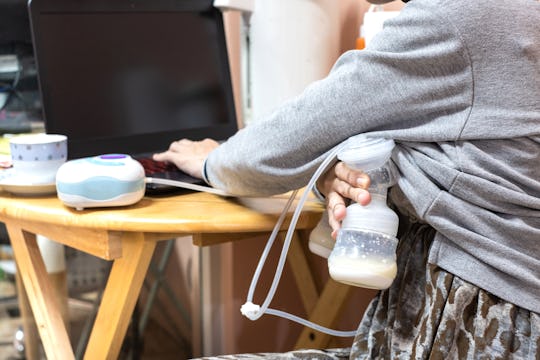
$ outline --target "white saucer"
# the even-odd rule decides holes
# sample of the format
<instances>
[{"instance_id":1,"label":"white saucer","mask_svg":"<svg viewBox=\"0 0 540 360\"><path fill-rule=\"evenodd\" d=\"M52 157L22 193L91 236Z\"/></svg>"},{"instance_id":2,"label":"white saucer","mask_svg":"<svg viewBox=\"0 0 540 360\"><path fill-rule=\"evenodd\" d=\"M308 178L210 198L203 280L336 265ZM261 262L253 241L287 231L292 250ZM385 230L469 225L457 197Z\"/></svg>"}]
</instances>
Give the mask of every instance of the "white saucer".
<instances>
[{"instance_id":1,"label":"white saucer","mask_svg":"<svg viewBox=\"0 0 540 360\"><path fill-rule=\"evenodd\" d=\"M56 185L54 181L50 182L37 179L33 179L21 174L17 174L14 169L7 169L5 170L0 170L0 188L4 191L17 195L44 195L56 193Z\"/></svg>"}]
</instances>

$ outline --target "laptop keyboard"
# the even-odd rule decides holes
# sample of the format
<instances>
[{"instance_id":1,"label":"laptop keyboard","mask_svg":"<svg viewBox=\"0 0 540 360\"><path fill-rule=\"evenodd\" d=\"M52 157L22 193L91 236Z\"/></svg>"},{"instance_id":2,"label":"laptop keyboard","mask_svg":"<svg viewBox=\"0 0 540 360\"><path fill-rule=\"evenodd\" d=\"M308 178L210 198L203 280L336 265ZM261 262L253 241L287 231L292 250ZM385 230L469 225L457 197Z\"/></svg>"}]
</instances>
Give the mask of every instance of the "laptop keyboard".
<instances>
[{"instance_id":1,"label":"laptop keyboard","mask_svg":"<svg viewBox=\"0 0 540 360\"><path fill-rule=\"evenodd\" d=\"M166 162L156 161L151 158L144 157L135 159L140 162L143 167L145 171L146 176L151 176L153 175L181 171L172 163Z\"/></svg>"},{"instance_id":2,"label":"laptop keyboard","mask_svg":"<svg viewBox=\"0 0 540 360\"><path fill-rule=\"evenodd\" d=\"M141 163L145 171L145 176L157 179L163 179L179 181L194 184L204 184L203 180L195 178L191 176L179 169L172 163L156 161L151 158L151 156L142 155L134 158ZM179 187L154 183L147 183L146 188L147 194L157 194L184 191L186 190Z\"/></svg>"}]
</instances>

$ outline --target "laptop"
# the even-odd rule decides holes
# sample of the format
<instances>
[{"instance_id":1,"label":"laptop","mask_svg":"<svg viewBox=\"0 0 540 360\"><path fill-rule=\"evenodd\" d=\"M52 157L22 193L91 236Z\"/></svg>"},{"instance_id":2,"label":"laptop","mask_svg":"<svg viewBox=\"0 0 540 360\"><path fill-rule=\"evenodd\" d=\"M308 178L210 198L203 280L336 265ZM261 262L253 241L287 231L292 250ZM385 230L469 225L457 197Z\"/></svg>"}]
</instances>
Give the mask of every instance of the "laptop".
<instances>
[{"instance_id":1,"label":"laptop","mask_svg":"<svg viewBox=\"0 0 540 360\"><path fill-rule=\"evenodd\" d=\"M29 7L34 49L37 65L45 128L48 133L60 133L68 136L68 155L70 159L113 153L127 154L141 161L147 172L147 176L160 177L187 182L201 182L179 171L173 164L157 164L151 160L151 154L166 150L173 141L183 138L198 140L209 137L221 142L238 131L222 15L211 0L30 0ZM151 183L151 191L162 187Z\"/></svg>"}]
</instances>

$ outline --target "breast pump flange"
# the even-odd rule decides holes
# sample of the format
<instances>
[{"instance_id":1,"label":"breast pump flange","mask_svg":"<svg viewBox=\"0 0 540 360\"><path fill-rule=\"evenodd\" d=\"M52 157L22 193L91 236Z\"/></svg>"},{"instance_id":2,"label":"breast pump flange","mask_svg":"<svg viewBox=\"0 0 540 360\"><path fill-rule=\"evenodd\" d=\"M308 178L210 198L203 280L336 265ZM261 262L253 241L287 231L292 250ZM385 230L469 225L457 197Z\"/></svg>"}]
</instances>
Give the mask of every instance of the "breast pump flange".
<instances>
[{"instance_id":1,"label":"breast pump flange","mask_svg":"<svg viewBox=\"0 0 540 360\"><path fill-rule=\"evenodd\" d=\"M344 162L348 167L362 171L369 175L371 184L368 190L371 195L371 202L367 205L352 203L347 207L346 216L338 233L335 245L328 259L328 266L330 275L334 280L354 286L377 289L386 289L392 284L397 272L396 259L397 235L399 219L396 213L387 206L387 192L389 187L395 184L397 176L395 166L389 161L394 145L393 140L359 136L349 139L349 144L337 154L338 159Z\"/></svg>"}]
</instances>

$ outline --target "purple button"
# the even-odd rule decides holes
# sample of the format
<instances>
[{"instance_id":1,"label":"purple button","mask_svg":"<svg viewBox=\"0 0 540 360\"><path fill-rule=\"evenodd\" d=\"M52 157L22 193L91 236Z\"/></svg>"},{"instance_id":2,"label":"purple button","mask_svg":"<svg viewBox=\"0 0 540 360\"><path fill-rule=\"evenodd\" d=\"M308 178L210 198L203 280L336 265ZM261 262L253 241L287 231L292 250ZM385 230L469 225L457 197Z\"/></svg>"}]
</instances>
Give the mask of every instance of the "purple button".
<instances>
[{"instance_id":1,"label":"purple button","mask_svg":"<svg viewBox=\"0 0 540 360\"><path fill-rule=\"evenodd\" d=\"M107 160L122 159L126 158L128 156L121 154L107 154L105 155L101 155L100 158L101 159Z\"/></svg>"}]
</instances>

